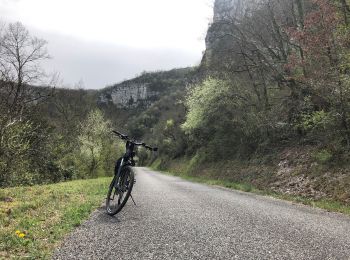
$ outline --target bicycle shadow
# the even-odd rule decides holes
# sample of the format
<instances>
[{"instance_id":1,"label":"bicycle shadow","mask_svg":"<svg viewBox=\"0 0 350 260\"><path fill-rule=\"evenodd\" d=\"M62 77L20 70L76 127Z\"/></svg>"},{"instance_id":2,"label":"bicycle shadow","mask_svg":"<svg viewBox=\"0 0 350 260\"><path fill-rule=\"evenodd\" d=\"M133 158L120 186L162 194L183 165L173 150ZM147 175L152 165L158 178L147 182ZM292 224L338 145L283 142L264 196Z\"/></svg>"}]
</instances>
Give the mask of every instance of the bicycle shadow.
<instances>
[{"instance_id":1,"label":"bicycle shadow","mask_svg":"<svg viewBox=\"0 0 350 260\"><path fill-rule=\"evenodd\" d=\"M130 222L131 221L136 221L140 220L141 216L138 216L137 212L132 212L137 206L132 205L132 207L128 207L124 208L121 212L113 216L107 215L105 205L102 205L96 210L94 218L101 223L112 224L118 224L122 223L126 221Z\"/></svg>"},{"instance_id":2,"label":"bicycle shadow","mask_svg":"<svg viewBox=\"0 0 350 260\"><path fill-rule=\"evenodd\" d=\"M117 224L122 222L121 217L117 215L111 216L106 213L106 209L104 204L103 206L99 207L96 211L95 216L97 221L100 222L108 224Z\"/></svg>"}]
</instances>

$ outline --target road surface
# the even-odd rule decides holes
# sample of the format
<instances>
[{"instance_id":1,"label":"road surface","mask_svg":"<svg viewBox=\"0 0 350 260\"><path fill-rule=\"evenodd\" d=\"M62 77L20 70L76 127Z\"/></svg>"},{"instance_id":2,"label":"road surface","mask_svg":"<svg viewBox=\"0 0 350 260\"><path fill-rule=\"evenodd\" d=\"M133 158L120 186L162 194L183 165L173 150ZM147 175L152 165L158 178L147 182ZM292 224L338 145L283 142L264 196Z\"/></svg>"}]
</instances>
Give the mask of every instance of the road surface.
<instances>
[{"instance_id":1,"label":"road surface","mask_svg":"<svg viewBox=\"0 0 350 260\"><path fill-rule=\"evenodd\" d=\"M114 217L106 215L103 207L94 212L88 220L68 236L54 254L53 259L241 259L350 259L350 218L346 216L270 198L247 193L234 191L222 188L193 183L175 177L163 175L145 168L136 168L136 177L137 181L133 191L133 196L137 204L135 207L130 199L120 214Z\"/></svg>"}]
</instances>

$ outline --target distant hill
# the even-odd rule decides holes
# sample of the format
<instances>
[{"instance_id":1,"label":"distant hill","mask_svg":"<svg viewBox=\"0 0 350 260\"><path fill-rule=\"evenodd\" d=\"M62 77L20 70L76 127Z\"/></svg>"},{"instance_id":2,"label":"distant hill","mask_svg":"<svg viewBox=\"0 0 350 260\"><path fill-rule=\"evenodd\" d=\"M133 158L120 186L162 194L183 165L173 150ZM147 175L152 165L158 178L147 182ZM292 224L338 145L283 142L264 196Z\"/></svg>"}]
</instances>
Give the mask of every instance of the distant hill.
<instances>
[{"instance_id":1,"label":"distant hill","mask_svg":"<svg viewBox=\"0 0 350 260\"><path fill-rule=\"evenodd\" d=\"M174 91L185 88L192 80L194 72L194 68L181 68L179 69L174 69L169 71L149 72L144 72L139 76L108 87L99 91L98 99L97 102L99 106L104 106L113 105L119 108L128 109L148 107L161 98L162 96Z\"/></svg>"}]
</instances>

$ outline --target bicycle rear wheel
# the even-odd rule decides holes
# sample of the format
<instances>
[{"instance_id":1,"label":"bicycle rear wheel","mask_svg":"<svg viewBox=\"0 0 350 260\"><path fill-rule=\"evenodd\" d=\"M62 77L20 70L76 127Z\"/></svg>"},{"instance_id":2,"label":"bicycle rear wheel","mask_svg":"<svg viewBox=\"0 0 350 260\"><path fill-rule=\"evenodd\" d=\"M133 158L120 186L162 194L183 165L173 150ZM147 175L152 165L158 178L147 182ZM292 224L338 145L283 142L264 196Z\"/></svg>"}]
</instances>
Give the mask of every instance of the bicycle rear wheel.
<instances>
[{"instance_id":1,"label":"bicycle rear wheel","mask_svg":"<svg viewBox=\"0 0 350 260\"><path fill-rule=\"evenodd\" d=\"M107 214L114 215L121 211L121 210L125 205L131 193L134 183L134 173L131 168L127 166L128 167L123 167L118 178L115 175L110 185L106 201L106 206Z\"/></svg>"}]
</instances>

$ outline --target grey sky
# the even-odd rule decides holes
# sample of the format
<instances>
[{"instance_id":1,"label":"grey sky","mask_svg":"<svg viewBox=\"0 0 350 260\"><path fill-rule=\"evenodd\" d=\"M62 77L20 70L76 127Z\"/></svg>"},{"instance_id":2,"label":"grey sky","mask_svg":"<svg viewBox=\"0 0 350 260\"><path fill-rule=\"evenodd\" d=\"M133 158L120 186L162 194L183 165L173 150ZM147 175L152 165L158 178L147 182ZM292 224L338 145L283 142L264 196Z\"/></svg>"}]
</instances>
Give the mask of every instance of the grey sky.
<instances>
[{"instance_id":1,"label":"grey sky","mask_svg":"<svg viewBox=\"0 0 350 260\"><path fill-rule=\"evenodd\" d=\"M20 21L29 29L32 34L47 40L49 52L53 58L44 64L49 72L54 71L59 72L64 84L71 86L82 80L86 88L101 88L134 76L144 71L164 70L174 68L190 66L198 64L205 48L204 39L206 30L212 15L212 0L135 0L131 1L119 0L0 0L0 19L6 22Z\"/></svg>"}]
</instances>

